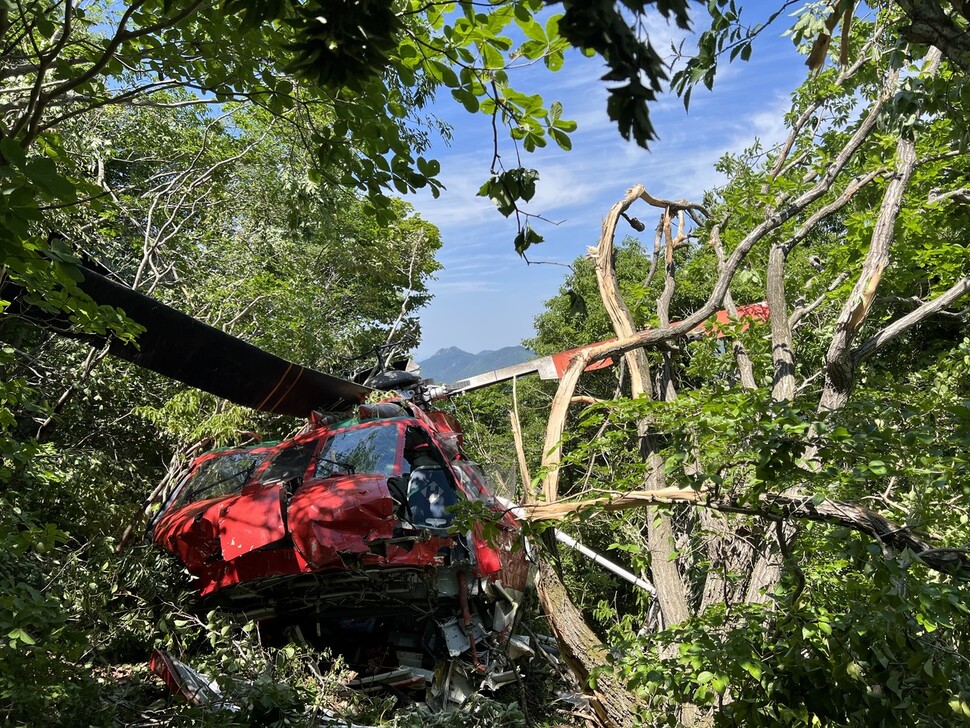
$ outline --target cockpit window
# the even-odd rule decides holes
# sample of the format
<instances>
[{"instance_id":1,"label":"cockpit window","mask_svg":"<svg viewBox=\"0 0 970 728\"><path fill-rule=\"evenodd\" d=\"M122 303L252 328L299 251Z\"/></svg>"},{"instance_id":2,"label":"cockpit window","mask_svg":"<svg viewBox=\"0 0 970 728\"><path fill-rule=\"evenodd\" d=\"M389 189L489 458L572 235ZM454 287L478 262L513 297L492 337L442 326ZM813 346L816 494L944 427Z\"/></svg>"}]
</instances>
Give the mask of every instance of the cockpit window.
<instances>
[{"instance_id":1,"label":"cockpit window","mask_svg":"<svg viewBox=\"0 0 970 728\"><path fill-rule=\"evenodd\" d=\"M353 429L335 432L325 443L318 454L315 470L315 478L322 478L355 473L374 474L386 476L394 475L400 432L399 428L392 424Z\"/></svg>"},{"instance_id":2,"label":"cockpit window","mask_svg":"<svg viewBox=\"0 0 970 728\"><path fill-rule=\"evenodd\" d=\"M265 449L263 450L234 450L217 455L199 465L192 474L189 481L183 488L177 503L182 504L205 498L218 497L239 491L245 483L273 451Z\"/></svg>"},{"instance_id":3,"label":"cockpit window","mask_svg":"<svg viewBox=\"0 0 970 728\"><path fill-rule=\"evenodd\" d=\"M477 500L482 499L487 500L494 497L489 489L488 480L478 464L467 460L457 460L452 462L452 466L469 498Z\"/></svg>"},{"instance_id":4,"label":"cockpit window","mask_svg":"<svg viewBox=\"0 0 970 728\"><path fill-rule=\"evenodd\" d=\"M268 468L258 479L263 483L267 483L302 479L305 475L318 441L313 441L299 445L294 445L281 450Z\"/></svg>"}]
</instances>

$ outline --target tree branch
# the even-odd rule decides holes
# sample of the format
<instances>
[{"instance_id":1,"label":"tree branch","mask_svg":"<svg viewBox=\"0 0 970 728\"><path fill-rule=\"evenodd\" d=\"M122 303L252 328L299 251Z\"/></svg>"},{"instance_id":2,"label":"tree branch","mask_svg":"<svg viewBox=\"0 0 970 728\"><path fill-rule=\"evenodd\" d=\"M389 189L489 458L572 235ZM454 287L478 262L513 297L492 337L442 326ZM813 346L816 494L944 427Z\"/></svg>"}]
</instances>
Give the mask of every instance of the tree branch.
<instances>
[{"instance_id":1,"label":"tree branch","mask_svg":"<svg viewBox=\"0 0 970 728\"><path fill-rule=\"evenodd\" d=\"M629 336L582 350L575 354L563 375L553 401L546 432L542 465L546 473L543 485L544 496L549 503L554 502L558 496L558 467L562 458L561 442L565 427L565 416L568 405L582 372L590 363L648 346L660 346L685 335L717 311L740 264L755 245L790 219L801 212L826 193L849 161L874 129L884 104L895 92L899 76L898 69L888 73L879 95L844 147L811 188L779 210L771 211L766 218L740 241L725 263L706 303L683 320L666 328L646 329ZM632 204L629 193L621 204Z\"/></svg>"},{"instance_id":2,"label":"tree branch","mask_svg":"<svg viewBox=\"0 0 970 728\"><path fill-rule=\"evenodd\" d=\"M845 527L868 536L896 551L909 550L924 564L934 570L955 575L962 579L970 579L970 559L965 550L936 548L906 528L895 523L868 508L847 502L816 498L801 494L765 494L758 499L755 506L732 499L711 498L711 493L699 490L673 488L656 490L632 491L610 497L603 497L579 501L538 504L523 506L519 509L521 517L532 522L560 521L568 517L592 511L621 511L652 506L685 503L722 512L758 516L774 519L815 521Z\"/></svg>"},{"instance_id":3,"label":"tree branch","mask_svg":"<svg viewBox=\"0 0 970 728\"><path fill-rule=\"evenodd\" d=\"M792 313L789 320L789 327L793 330L799 324L802 319L820 306L826 299L826 294L838 288L849 276L848 271L842 271L836 278L826 289L827 290L811 302L802 306L797 307Z\"/></svg>"},{"instance_id":4,"label":"tree branch","mask_svg":"<svg viewBox=\"0 0 970 728\"><path fill-rule=\"evenodd\" d=\"M913 311L892 323L859 345L851 354L854 364L857 365L873 354L880 348L897 336L931 316L939 312L945 307L959 300L970 292L970 277L964 277L944 293L932 300L924 303Z\"/></svg>"},{"instance_id":5,"label":"tree branch","mask_svg":"<svg viewBox=\"0 0 970 728\"><path fill-rule=\"evenodd\" d=\"M897 143L896 174L886 187L861 273L837 320L835 330L825 358L825 382L819 404L819 411L833 411L841 408L847 401L855 379L855 359L852 355L851 346L854 338L865 322L883 274L890 261L889 255L894 239L894 228L903 200L904 193L908 185L917 161L915 140L901 137ZM932 76L938 66L941 55L939 49L931 48L927 55L928 75Z\"/></svg>"},{"instance_id":6,"label":"tree branch","mask_svg":"<svg viewBox=\"0 0 970 728\"><path fill-rule=\"evenodd\" d=\"M753 364L744 346L738 338L733 341L733 352L742 385L746 389L755 390L757 386L753 371ZM710 245L714 249L718 262L719 272L723 271L725 263L725 257L720 236L720 224L716 224L712 228L710 236ZM727 312L734 319L738 319L738 312L729 289L725 294L723 302Z\"/></svg>"},{"instance_id":7,"label":"tree branch","mask_svg":"<svg viewBox=\"0 0 970 728\"><path fill-rule=\"evenodd\" d=\"M934 46L941 49L949 61L965 71L970 70L970 35L946 11L943 4L918 0L897 0L897 4L911 21L911 25L904 27L900 30L901 35L911 43Z\"/></svg>"}]
</instances>

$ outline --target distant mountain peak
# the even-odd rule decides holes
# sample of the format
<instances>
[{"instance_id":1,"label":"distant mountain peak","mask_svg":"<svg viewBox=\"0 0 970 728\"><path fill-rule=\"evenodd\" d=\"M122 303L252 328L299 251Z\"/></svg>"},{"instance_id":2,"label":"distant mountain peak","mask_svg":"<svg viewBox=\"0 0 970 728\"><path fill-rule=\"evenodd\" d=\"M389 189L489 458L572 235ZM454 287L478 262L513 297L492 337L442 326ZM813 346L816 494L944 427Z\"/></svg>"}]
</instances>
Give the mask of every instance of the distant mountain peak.
<instances>
[{"instance_id":1,"label":"distant mountain peak","mask_svg":"<svg viewBox=\"0 0 970 728\"><path fill-rule=\"evenodd\" d=\"M452 383L479 374L526 361L536 356L532 351L522 346L511 346L493 350L486 350L473 355L457 347L447 347L439 350L429 358L419 362L421 369L421 376L442 383Z\"/></svg>"}]
</instances>

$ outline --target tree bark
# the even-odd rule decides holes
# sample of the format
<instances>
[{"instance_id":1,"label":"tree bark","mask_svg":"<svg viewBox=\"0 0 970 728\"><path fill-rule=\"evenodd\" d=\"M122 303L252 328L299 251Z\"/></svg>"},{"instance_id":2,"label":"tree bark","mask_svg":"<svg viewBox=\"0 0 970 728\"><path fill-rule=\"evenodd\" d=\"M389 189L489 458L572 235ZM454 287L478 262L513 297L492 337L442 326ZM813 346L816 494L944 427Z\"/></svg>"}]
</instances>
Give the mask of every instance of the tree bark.
<instances>
[{"instance_id":1,"label":"tree bark","mask_svg":"<svg viewBox=\"0 0 970 728\"><path fill-rule=\"evenodd\" d=\"M965 28L961 28L956 19L948 14L942 3L930 2L918 0L897 0L897 3L912 23L900 30L901 35L910 42L922 45L931 45L941 49L949 61L965 71L970 70L970 37ZM963 16L970 21L970 14L964 5Z\"/></svg>"},{"instance_id":2,"label":"tree bark","mask_svg":"<svg viewBox=\"0 0 970 728\"><path fill-rule=\"evenodd\" d=\"M841 409L847 402L855 381L856 365L851 348L854 339L866 320L884 273L890 262L889 254L894 240L894 227L902 205L903 197L917 162L915 141L910 138L899 138L896 151L897 160L895 176L889 183L883 197L867 254L859 277L837 320L834 334L826 355L825 370L825 381L818 408L821 413ZM927 55L930 75L935 72L941 57L940 50L932 47Z\"/></svg>"},{"instance_id":3,"label":"tree bark","mask_svg":"<svg viewBox=\"0 0 970 728\"><path fill-rule=\"evenodd\" d=\"M686 592L676 561L672 556L675 552L673 526L667 513L651 511L648 515L648 547L650 552L652 580L656 586L664 624L668 626L680 623L689 617ZM620 294L614 264L614 242L616 225L620 217L637 199L648 198L642 185L636 185L627 191L626 196L612 207L604 221L598 246L591 254L594 260L600 295L618 337L632 336L636 330L632 315ZM663 220L663 233L665 237L665 280L664 293L658 302L658 313L663 327L669 325L668 307L674 291L673 270L673 253L675 245L670 228L670 209L666 207ZM663 487L663 464L657 452L657 446L650 432L650 423L645 421L638 424L641 453L648 465L647 487ZM631 397L652 397L653 393L645 351L639 349L625 354L631 379ZM669 367L665 365L663 369L667 376L661 376L660 399L675 395L669 375ZM681 213L681 233L683 228L683 218Z\"/></svg>"},{"instance_id":4,"label":"tree bark","mask_svg":"<svg viewBox=\"0 0 970 728\"><path fill-rule=\"evenodd\" d=\"M795 397L795 361L794 348L789 320L787 301L784 283L786 256L785 249L780 245L776 244L771 247L766 278L766 298L770 313L773 368L772 397L774 401L789 401Z\"/></svg>"},{"instance_id":5,"label":"tree bark","mask_svg":"<svg viewBox=\"0 0 970 728\"><path fill-rule=\"evenodd\" d=\"M540 559L536 587L551 628L562 649L562 656L583 687L589 690L590 702L602 726L619 728L634 725L636 716L634 699L608 667L606 650L602 642L589 627L572 601L562 582L549 565ZM595 688L590 688L590 676L596 672Z\"/></svg>"}]
</instances>

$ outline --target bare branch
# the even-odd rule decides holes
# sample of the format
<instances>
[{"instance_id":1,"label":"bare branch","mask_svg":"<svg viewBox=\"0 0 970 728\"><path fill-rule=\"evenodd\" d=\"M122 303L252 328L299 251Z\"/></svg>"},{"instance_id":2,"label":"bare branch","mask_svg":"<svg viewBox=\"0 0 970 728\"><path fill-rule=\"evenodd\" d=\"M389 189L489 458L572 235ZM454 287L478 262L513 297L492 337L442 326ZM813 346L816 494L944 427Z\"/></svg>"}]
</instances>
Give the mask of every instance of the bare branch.
<instances>
[{"instance_id":1,"label":"bare branch","mask_svg":"<svg viewBox=\"0 0 970 728\"><path fill-rule=\"evenodd\" d=\"M662 240L664 216L662 212L656 228L650 266L643 285L644 289L649 288L652 283L658 268L660 248Z\"/></svg>"},{"instance_id":2,"label":"bare branch","mask_svg":"<svg viewBox=\"0 0 970 728\"><path fill-rule=\"evenodd\" d=\"M732 347L742 386L747 389L755 389L757 386L753 371L753 364L744 346L740 340L735 339ZM710 244L717 256L719 273L723 271L725 263L725 257L720 237L720 223L712 227L710 238ZM726 310L733 319L738 319L738 311L729 289L725 294L723 301Z\"/></svg>"},{"instance_id":3,"label":"bare branch","mask_svg":"<svg viewBox=\"0 0 970 728\"><path fill-rule=\"evenodd\" d=\"M785 164L801 130L809 123L826 99L819 97L806 107L793 124L789 135L786 139L770 173L770 177L774 179L785 173L795 165L802 156L800 155L788 165ZM869 60L868 54L864 49L858 55L856 60L849 66L845 66L840 72L835 82L834 86L841 86L846 80L852 76ZM882 32L878 29L870 43Z\"/></svg>"},{"instance_id":4,"label":"bare branch","mask_svg":"<svg viewBox=\"0 0 970 728\"><path fill-rule=\"evenodd\" d=\"M943 192L938 189L931 190L928 195L928 202L932 204L950 199L954 199L960 202L966 203L970 203L970 188L960 188Z\"/></svg>"},{"instance_id":5,"label":"bare branch","mask_svg":"<svg viewBox=\"0 0 970 728\"><path fill-rule=\"evenodd\" d=\"M654 197L644 190L640 194L640 198L652 206L669 210L671 213L683 211L690 215L696 224L702 224L702 221L696 216L699 214L705 217L710 217L710 212L703 205L683 199L679 200L671 200Z\"/></svg>"},{"instance_id":6,"label":"bare branch","mask_svg":"<svg viewBox=\"0 0 970 728\"><path fill-rule=\"evenodd\" d=\"M789 319L789 326L792 330L800 323L802 319L820 306L826 299L826 294L838 288L849 276L848 271L842 271L836 278L827 288L825 292L820 295L811 302L805 305L797 307L792 313Z\"/></svg>"},{"instance_id":7,"label":"bare branch","mask_svg":"<svg viewBox=\"0 0 970 728\"><path fill-rule=\"evenodd\" d=\"M794 396L795 357L792 333L789 323L788 308L784 277L787 255L784 246L776 244L770 248L766 277L766 298L771 314L769 320L772 344L773 377L772 398L776 401L790 401Z\"/></svg>"},{"instance_id":8,"label":"bare branch","mask_svg":"<svg viewBox=\"0 0 970 728\"><path fill-rule=\"evenodd\" d=\"M894 228L903 200L904 195L917 161L914 139L900 138L897 144L896 176L887 185L873 231L869 248L859 277L837 320L835 330L826 355L825 364L825 382L819 404L820 411L831 411L839 409L844 405L854 384L856 360L850 346L866 319L885 270L890 262L889 253L894 240ZM931 48L927 56L930 74L935 73L941 57L939 49Z\"/></svg>"},{"instance_id":9,"label":"bare branch","mask_svg":"<svg viewBox=\"0 0 970 728\"><path fill-rule=\"evenodd\" d=\"M852 180L841 195L812 214L781 247L786 256L814 230L818 224L843 208L857 195L859 191L878 177L891 171L885 167L880 169L871 171Z\"/></svg>"},{"instance_id":10,"label":"bare branch","mask_svg":"<svg viewBox=\"0 0 970 728\"><path fill-rule=\"evenodd\" d=\"M944 293L932 300L924 303L913 311L892 323L859 345L852 353L852 358L856 365L873 354L880 348L897 336L931 316L938 313L947 306L959 300L970 292L970 276L960 280Z\"/></svg>"},{"instance_id":11,"label":"bare branch","mask_svg":"<svg viewBox=\"0 0 970 728\"><path fill-rule=\"evenodd\" d=\"M618 283L613 265L615 231L620 217L637 199L641 199L646 194L642 185L637 185L627 191L624 198L613 206L603 221L599 243L595 249L590 249L589 253L594 262L600 294L614 329L619 337L632 336L635 332L632 315L619 293ZM649 368L642 352L631 352L626 357L631 379L632 397L637 398L643 393L652 396L649 374ZM550 417L554 416L565 418L565 409L557 410L554 402ZM567 404L570 398L566 398L563 404Z\"/></svg>"}]
</instances>

